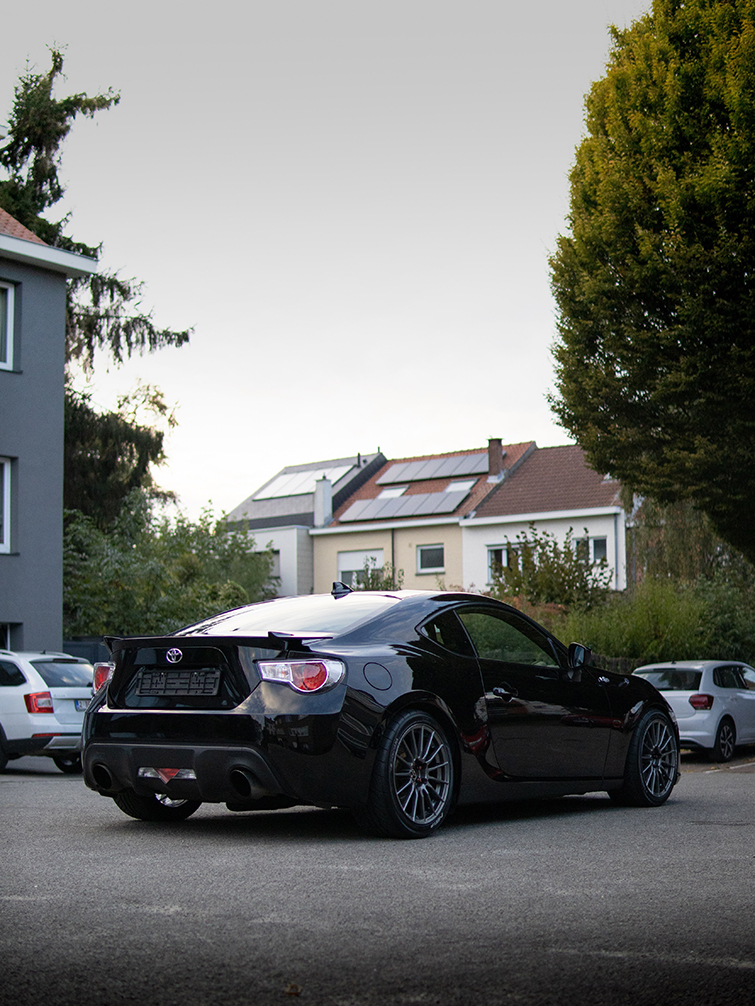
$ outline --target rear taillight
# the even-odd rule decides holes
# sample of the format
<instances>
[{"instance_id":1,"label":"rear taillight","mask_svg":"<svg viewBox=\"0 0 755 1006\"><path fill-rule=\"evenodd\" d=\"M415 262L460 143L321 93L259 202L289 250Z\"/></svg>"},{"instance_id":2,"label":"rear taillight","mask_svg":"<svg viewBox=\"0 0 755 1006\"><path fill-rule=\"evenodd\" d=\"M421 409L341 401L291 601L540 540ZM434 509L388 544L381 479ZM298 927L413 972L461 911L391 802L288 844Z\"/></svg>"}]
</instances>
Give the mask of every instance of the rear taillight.
<instances>
[{"instance_id":1,"label":"rear taillight","mask_svg":"<svg viewBox=\"0 0 755 1006\"><path fill-rule=\"evenodd\" d=\"M697 710L709 710L713 707L714 698L712 695L701 693L690 696L688 701L693 708Z\"/></svg>"},{"instance_id":2,"label":"rear taillight","mask_svg":"<svg viewBox=\"0 0 755 1006\"><path fill-rule=\"evenodd\" d=\"M95 693L111 679L116 665L112 662L96 662L93 668L93 686Z\"/></svg>"},{"instance_id":3,"label":"rear taillight","mask_svg":"<svg viewBox=\"0 0 755 1006\"><path fill-rule=\"evenodd\" d=\"M24 695L25 704L29 713L53 713L53 701L50 691L43 691Z\"/></svg>"},{"instance_id":4,"label":"rear taillight","mask_svg":"<svg viewBox=\"0 0 755 1006\"><path fill-rule=\"evenodd\" d=\"M302 692L314 692L337 684L345 676L345 666L341 661L330 659L318 659L305 661L259 661L257 665L261 676L264 680L276 681L287 684L296 690Z\"/></svg>"}]
</instances>

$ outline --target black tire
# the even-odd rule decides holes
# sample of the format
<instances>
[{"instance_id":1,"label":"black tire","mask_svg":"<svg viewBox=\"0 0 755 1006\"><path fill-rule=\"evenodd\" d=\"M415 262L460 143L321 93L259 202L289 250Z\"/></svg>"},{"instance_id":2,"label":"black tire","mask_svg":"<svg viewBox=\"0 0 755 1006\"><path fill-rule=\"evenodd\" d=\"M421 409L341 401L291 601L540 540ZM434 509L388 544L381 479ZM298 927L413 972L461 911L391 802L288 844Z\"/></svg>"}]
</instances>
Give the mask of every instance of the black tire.
<instances>
[{"instance_id":1,"label":"black tire","mask_svg":"<svg viewBox=\"0 0 755 1006\"><path fill-rule=\"evenodd\" d=\"M200 801L180 800L174 800L162 794L155 794L148 796L137 795L133 790L128 789L115 794L112 798L116 804L125 814L142 821L159 822L178 822L186 819L194 813L201 805Z\"/></svg>"},{"instance_id":2,"label":"black tire","mask_svg":"<svg viewBox=\"0 0 755 1006\"><path fill-rule=\"evenodd\" d=\"M643 716L633 732L627 755L623 786L608 793L615 802L628 806L659 806L667 800L677 780L679 760L679 749L676 732L668 716L659 710L650 710Z\"/></svg>"},{"instance_id":3,"label":"black tire","mask_svg":"<svg viewBox=\"0 0 755 1006\"><path fill-rule=\"evenodd\" d=\"M721 763L730 761L734 755L736 739L736 730L734 722L730 718L726 717L721 720L717 730L713 748L708 753L709 757L711 761Z\"/></svg>"},{"instance_id":4,"label":"black tire","mask_svg":"<svg viewBox=\"0 0 755 1006\"><path fill-rule=\"evenodd\" d=\"M9 758L5 753L0 747L0 773L6 768Z\"/></svg>"},{"instance_id":5,"label":"black tire","mask_svg":"<svg viewBox=\"0 0 755 1006\"><path fill-rule=\"evenodd\" d=\"M454 792L454 763L451 745L444 730L432 716L417 710L407 710L394 717L383 735L376 757L366 811L368 828L381 835L399 838L426 838L438 829L452 807Z\"/></svg>"},{"instance_id":6,"label":"black tire","mask_svg":"<svg viewBox=\"0 0 755 1006\"><path fill-rule=\"evenodd\" d=\"M80 753L63 756L53 756L53 761L60 771L66 774L81 774L83 770Z\"/></svg>"}]
</instances>

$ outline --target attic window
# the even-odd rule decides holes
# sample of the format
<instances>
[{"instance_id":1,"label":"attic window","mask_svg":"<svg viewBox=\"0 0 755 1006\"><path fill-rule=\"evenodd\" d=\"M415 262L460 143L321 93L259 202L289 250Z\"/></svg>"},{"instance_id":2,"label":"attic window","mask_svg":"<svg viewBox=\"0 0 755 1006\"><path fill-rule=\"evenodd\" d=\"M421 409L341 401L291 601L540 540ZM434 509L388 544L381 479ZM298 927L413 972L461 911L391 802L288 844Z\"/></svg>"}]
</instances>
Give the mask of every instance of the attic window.
<instances>
[{"instance_id":1,"label":"attic window","mask_svg":"<svg viewBox=\"0 0 755 1006\"><path fill-rule=\"evenodd\" d=\"M394 498L402 496L406 491L407 486L391 486L382 490L377 498Z\"/></svg>"},{"instance_id":2,"label":"attic window","mask_svg":"<svg viewBox=\"0 0 755 1006\"><path fill-rule=\"evenodd\" d=\"M460 491L469 492L476 482L476 479L470 479L464 480L453 481L448 484L445 489L446 492Z\"/></svg>"}]
</instances>

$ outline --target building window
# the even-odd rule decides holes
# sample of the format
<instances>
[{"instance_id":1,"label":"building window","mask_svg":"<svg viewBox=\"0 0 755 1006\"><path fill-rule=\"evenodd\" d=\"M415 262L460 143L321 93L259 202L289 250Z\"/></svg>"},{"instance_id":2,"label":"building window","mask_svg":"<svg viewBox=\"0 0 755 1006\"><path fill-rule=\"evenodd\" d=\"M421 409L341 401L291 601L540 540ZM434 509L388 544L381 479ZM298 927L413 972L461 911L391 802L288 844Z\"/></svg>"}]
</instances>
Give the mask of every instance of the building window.
<instances>
[{"instance_id":1,"label":"building window","mask_svg":"<svg viewBox=\"0 0 755 1006\"><path fill-rule=\"evenodd\" d=\"M370 574L374 572L378 574L382 572L384 561L383 549L351 551L338 553L338 579L348 586L357 589L366 583Z\"/></svg>"},{"instance_id":2,"label":"building window","mask_svg":"<svg viewBox=\"0 0 755 1006\"><path fill-rule=\"evenodd\" d=\"M508 550L507 546L501 545L489 546L487 549L487 583L490 584L494 582L494 575L502 567L508 566Z\"/></svg>"},{"instance_id":3,"label":"building window","mask_svg":"<svg viewBox=\"0 0 755 1006\"><path fill-rule=\"evenodd\" d=\"M405 493L407 487L403 486L390 486L392 487L387 487L382 490L377 498L395 498L399 497Z\"/></svg>"},{"instance_id":4,"label":"building window","mask_svg":"<svg viewBox=\"0 0 755 1006\"><path fill-rule=\"evenodd\" d=\"M0 369L13 369L13 329L14 307L14 288L8 284L0 282Z\"/></svg>"},{"instance_id":5,"label":"building window","mask_svg":"<svg viewBox=\"0 0 755 1006\"><path fill-rule=\"evenodd\" d=\"M417 574L430 573L440 573L444 572L444 548L443 544L437 544L433 545L425 545L417 546Z\"/></svg>"},{"instance_id":6,"label":"building window","mask_svg":"<svg viewBox=\"0 0 755 1006\"><path fill-rule=\"evenodd\" d=\"M594 538L582 538L573 540L577 556L592 563L607 559L607 540L604 536Z\"/></svg>"},{"instance_id":7,"label":"building window","mask_svg":"<svg viewBox=\"0 0 755 1006\"><path fill-rule=\"evenodd\" d=\"M10 460L6 458L0 458L0 552L10 552L10 518L11 496L10 474L11 466Z\"/></svg>"},{"instance_id":8,"label":"building window","mask_svg":"<svg viewBox=\"0 0 755 1006\"><path fill-rule=\"evenodd\" d=\"M476 479L471 479L467 480L451 481L446 487L445 491L447 492L470 491L477 481Z\"/></svg>"}]
</instances>

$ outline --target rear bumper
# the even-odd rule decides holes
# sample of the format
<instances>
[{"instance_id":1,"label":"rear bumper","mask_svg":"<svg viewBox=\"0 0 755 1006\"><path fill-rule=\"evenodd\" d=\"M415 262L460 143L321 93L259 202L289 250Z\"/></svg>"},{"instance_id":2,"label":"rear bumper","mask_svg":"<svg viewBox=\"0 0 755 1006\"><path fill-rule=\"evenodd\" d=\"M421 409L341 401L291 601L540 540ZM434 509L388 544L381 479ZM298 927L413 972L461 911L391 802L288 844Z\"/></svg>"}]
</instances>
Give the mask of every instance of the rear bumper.
<instances>
[{"instance_id":1,"label":"rear bumper","mask_svg":"<svg viewBox=\"0 0 755 1006\"><path fill-rule=\"evenodd\" d=\"M111 796L125 789L131 789L139 794L166 793L173 798L196 800L203 802L238 802L244 799L254 800L271 795L293 796L260 753L253 749L240 747L106 743L93 742L87 745L83 758L84 780L87 786L102 794ZM195 777L166 779L141 775L139 769L188 769Z\"/></svg>"},{"instance_id":2,"label":"rear bumper","mask_svg":"<svg viewBox=\"0 0 755 1006\"><path fill-rule=\"evenodd\" d=\"M81 749L81 736L79 732L68 734L58 734L47 737L43 736L27 738L6 739L2 744L2 748L8 755L29 756L44 755L53 756L57 754L71 754Z\"/></svg>"}]
</instances>

